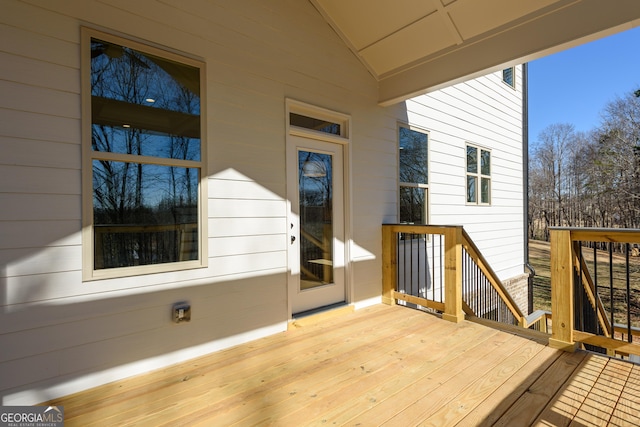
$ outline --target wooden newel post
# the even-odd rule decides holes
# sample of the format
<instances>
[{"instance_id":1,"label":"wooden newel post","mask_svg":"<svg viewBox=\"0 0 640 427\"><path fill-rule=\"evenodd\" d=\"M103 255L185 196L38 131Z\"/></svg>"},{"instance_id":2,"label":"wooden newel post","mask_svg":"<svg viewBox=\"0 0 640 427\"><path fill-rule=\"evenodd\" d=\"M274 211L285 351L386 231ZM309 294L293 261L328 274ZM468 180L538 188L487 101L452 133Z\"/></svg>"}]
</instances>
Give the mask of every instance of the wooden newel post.
<instances>
[{"instance_id":1,"label":"wooden newel post","mask_svg":"<svg viewBox=\"0 0 640 427\"><path fill-rule=\"evenodd\" d=\"M394 292L396 287L397 265L396 243L395 234L390 226L382 226L382 259L383 275L382 280L383 284L382 297L382 302L386 304L393 305L395 304Z\"/></svg>"},{"instance_id":2,"label":"wooden newel post","mask_svg":"<svg viewBox=\"0 0 640 427\"><path fill-rule=\"evenodd\" d=\"M445 230L445 309L442 318L456 323L461 322L465 317L462 308L462 227L452 227Z\"/></svg>"},{"instance_id":3,"label":"wooden newel post","mask_svg":"<svg viewBox=\"0 0 640 427\"><path fill-rule=\"evenodd\" d=\"M574 301L574 293L571 230L550 230L551 299L552 311L552 336L549 340L550 347L567 351L574 351L578 345L573 341Z\"/></svg>"}]
</instances>

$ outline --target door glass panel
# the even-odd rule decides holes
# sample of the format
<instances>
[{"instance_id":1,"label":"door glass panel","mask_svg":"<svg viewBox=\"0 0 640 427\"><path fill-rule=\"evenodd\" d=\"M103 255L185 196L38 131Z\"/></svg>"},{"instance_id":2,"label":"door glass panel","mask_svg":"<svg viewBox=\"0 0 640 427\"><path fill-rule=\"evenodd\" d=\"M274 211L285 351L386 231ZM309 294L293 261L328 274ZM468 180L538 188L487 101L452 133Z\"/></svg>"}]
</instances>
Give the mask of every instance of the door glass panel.
<instances>
[{"instance_id":1,"label":"door glass panel","mask_svg":"<svg viewBox=\"0 0 640 427\"><path fill-rule=\"evenodd\" d=\"M301 290L309 289L333 283L333 204L332 155L305 151L299 151L298 160L299 193L300 231L300 286Z\"/></svg>"}]
</instances>

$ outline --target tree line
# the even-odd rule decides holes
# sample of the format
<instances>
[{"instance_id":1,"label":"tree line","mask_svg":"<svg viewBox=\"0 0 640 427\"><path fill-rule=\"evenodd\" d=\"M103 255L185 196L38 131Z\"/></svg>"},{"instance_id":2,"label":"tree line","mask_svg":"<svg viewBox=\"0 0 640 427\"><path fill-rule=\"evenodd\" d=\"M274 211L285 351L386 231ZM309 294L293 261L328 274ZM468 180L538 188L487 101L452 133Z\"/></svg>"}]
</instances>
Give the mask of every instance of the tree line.
<instances>
[{"instance_id":1,"label":"tree line","mask_svg":"<svg viewBox=\"0 0 640 427\"><path fill-rule=\"evenodd\" d=\"M535 239L548 240L550 226L620 228L640 228L640 89L608 102L601 112L601 124L586 132L576 131L572 124L564 123L551 124L542 130L530 153L529 170L529 237Z\"/></svg>"}]
</instances>

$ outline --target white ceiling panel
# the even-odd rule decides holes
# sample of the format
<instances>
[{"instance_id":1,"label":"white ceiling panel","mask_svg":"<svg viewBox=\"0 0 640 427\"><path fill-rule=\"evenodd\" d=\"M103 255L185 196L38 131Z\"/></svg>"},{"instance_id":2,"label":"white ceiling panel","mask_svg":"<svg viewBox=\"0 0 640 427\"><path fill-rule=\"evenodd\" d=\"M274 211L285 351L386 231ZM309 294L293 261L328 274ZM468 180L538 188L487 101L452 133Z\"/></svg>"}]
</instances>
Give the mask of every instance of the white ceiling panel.
<instances>
[{"instance_id":1,"label":"white ceiling panel","mask_svg":"<svg viewBox=\"0 0 640 427\"><path fill-rule=\"evenodd\" d=\"M369 0L320 0L317 5L328 19L335 29L339 31L356 50L361 50L399 31L421 18L430 15L437 10L432 0L394 0L388 5L382 5L378 2ZM393 7L389 7L392 2Z\"/></svg>"},{"instance_id":2,"label":"white ceiling panel","mask_svg":"<svg viewBox=\"0 0 640 427\"><path fill-rule=\"evenodd\" d=\"M525 62L606 35L636 26L640 23L640 0L365 0L310 0L330 25L379 82L381 104L389 104L508 66Z\"/></svg>"},{"instance_id":3,"label":"white ceiling panel","mask_svg":"<svg viewBox=\"0 0 640 427\"><path fill-rule=\"evenodd\" d=\"M418 21L398 32L394 33L374 44L359 52L361 56L379 77L420 59L434 54L448 47L455 46L457 40L452 35L445 21L435 13Z\"/></svg>"},{"instance_id":4,"label":"white ceiling panel","mask_svg":"<svg viewBox=\"0 0 640 427\"><path fill-rule=\"evenodd\" d=\"M555 3L560 3L560 0L537 0L533 1L525 0L457 0L449 5L446 10L455 24L463 39L467 40L495 30L504 27L508 28L517 24L519 20L545 8Z\"/></svg>"}]
</instances>

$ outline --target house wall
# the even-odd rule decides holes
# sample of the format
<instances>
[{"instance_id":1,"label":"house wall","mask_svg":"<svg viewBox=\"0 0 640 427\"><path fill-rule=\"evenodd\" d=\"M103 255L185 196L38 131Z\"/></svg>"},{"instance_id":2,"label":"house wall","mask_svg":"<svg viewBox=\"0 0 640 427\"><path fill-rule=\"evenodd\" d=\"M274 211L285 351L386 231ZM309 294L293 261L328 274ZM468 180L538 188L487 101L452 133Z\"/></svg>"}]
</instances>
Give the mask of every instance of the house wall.
<instances>
[{"instance_id":1,"label":"house wall","mask_svg":"<svg viewBox=\"0 0 640 427\"><path fill-rule=\"evenodd\" d=\"M286 97L352 115L352 139L349 147L351 260L349 301L358 307L381 301L381 223L397 221L397 122L411 120L431 131L432 223L451 223L451 212L456 212L456 222L465 222L504 278L521 272L521 242L515 230L521 227L521 181L511 182L520 173L518 146L511 147L517 135L515 119L505 123L494 113L495 132L487 127L483 91L490 91L491 79L386 108L377 106L377 84L308 2L279 0L252 2L85 0L4 0L0 17L0 235L0 405L32 404L145 371L158 368L286 329L289 316L287 302L287 216L285 162L285 101ZM203 269L82 282L80 29L82 25L142 40L200 59L206 63L208 210L208 267ZM459 207L464 201L464 144L466 140L482 145L494 144L493 207ZM184 300L192 305L192 322L180 324L170 322L171 305ZM478 131L457 129L469 120L482 126ZM460 121L446 120L450 112L461 113ZM509 112L516 102L503 95ZM493 212L482 221L477 215ZM466 105L454 107L462 99Z\"/></svg>"},{"instance_id":2,"label":"house wall","mask_svg":"<svg viewBox=\"0 0 640 427\"><path fill-rule=\"evenodd\" d=\"M409 122L429 131L429 158L430 224L462 224L486 257L492 260L492 267L503 281L523 273L524 246L523 219L522 96L522 67L516 67L516 89L502 82L502 72L498 72L409 100L406 104ZM466 147L467 143L491 150L491 205L466 205Z\"/></svg>"}]
</instances>

